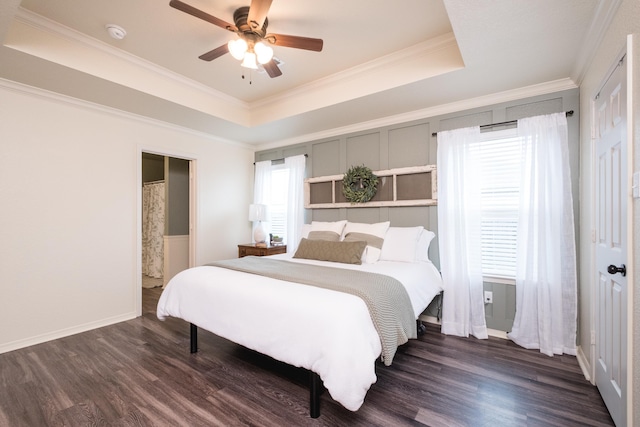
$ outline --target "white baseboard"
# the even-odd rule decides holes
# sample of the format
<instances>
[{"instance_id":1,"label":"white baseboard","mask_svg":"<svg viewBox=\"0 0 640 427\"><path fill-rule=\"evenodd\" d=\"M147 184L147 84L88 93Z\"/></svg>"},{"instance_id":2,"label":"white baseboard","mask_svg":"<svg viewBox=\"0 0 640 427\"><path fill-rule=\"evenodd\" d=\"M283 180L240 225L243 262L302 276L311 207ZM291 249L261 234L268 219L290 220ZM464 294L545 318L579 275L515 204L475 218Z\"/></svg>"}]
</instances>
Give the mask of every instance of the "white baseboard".
<instances>
[{"instance_id":1,"label":"white baseboard","mask_svg":"<svg viewBox=\"0 0 640 427\"><path fill-rule=\"evenodd\" d=\"M508 339L507 334L507 332L498 330L491 329L487 328L487 334L492 337L500 338L504 339ZM419 315L419 320L432 324L441 325L441 322L435 317L431 316L421 315L420 317Z\"/></svg>"},{"instance_id":2,"label":"white baseboard","mask_svg":"<svg viewBox=\"0 0 640 427\"><path fill-rule=\"evenodd\" d=\"M592 378L591 373L591 366L588 359L584 353L582 347L578 346L577 348L576 357L579 365L585 377L591 384L595 384L594 378Z\"/></svg>"},{"instance_id":3,"label":"white baseboard","mask_svg":"<svg viewBox=\"0 0 640 427\"><path fill-rule=\"evenodd\" d=\"M0 346L0 354L58 339L84 332L111 325L136 318L137 316L135 312L131 312L109 318L103 319L88 323L35 336L6 343Z\"/></svg>"}]
</instances>

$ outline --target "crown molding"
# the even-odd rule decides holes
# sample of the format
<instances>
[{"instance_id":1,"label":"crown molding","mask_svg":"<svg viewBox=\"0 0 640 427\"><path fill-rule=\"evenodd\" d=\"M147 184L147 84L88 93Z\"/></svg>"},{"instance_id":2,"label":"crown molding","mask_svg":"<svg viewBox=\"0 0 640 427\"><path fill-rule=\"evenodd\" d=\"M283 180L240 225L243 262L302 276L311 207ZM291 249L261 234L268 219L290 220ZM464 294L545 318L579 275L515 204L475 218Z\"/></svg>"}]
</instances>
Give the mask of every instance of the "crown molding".
<instances>
[{"instance_id":1,"label":"crown molding","mask_svg":"<svg viewBox=\"0 0 640 427\"><path fill-rule=\"evenodd\" d=\"M198 131L191 128L178 125L140 115L84 100L61 94L44 89L1 78L0 79L0 89L4 89L38 98L44 99L51 102L79 107L122 118L170 130L188 134L215 142L239 147L253 151L255 150L255 146L248 144L215 136L209 133Z\"/></svg>"},{"instance_id":2,"label":"crown molding","mask_svg":"<svg viewBox=\"0 0 640 427\"><path fill-rule=\"evenodd\" d=\"M409 47L380 58L315 81L280 94L251 104L251 127L330 106L440 75L464 68L464 63L460 54L456 40L452 32Z\"/></svg>"},{"instance_id":3,"label":"crown molding","mask_svg":"<svg viewBox=\"0 0 640 427\"><path fill-rule=\"evenodd\" d=\"M331 129L325 131L307 134L276 142L263 144L255 147L255 151L261 151L343 135L381 127L389 126L442 115L508 102L577 88L577 84L569 78L557 80L496 93L452 103L445 104L383 118Z\"/></svg>"},{"instance_id":4,"label":"crown molding","mask_svg":"<svg viewBox=\"0 0 640 427\"><path fill-rule=\"evenodd\" d=\"M210 96L225 102L233 104L238 107L248 108L249 104L194 80L185 77L179 74L139 57L117 48L109 44L88 36L80 32L30 11L20 7L15 16L16 21L29 25L37 29L62 38L68 41L81 44L86 46L103 52L111 56L116 57L144 70L163 77L168 78L180 84L205 93Z\"/></svg>"},{"instance_id":5,"label":"crown molding","mask_svg":"<svg viewBox=\"0 0 640 427\"><path fill-rule=\"evenodd\" d=\"M16 22L33 30L35 37L50 37L78 47L78 52L99 52L104 58L114 60L113 69L119 69L124 66L133 67L127 77L110 75L110 72L95 68L95 64L88 64L80 70L133 88L244 126L251 127L352 99L379 91L380 87L372 87L365 83L367 76L386 76L390 86L409 83L417 78L424 78L462 67L457 44L454 36L451 32L406 48L385 56L270 97L250 102L245 102L141 58L28 10L20 7L15 16ZM415 70L419 67L424 76L416 74L399 77L398 66L422 59L426 64L435 63L435 69L427 66L408 68ZM38 56L38 47L14 45L10 47ZM69 54L62 53L62 60L56 60L54 51L53 57L44 58L75 68L71 63L64 63ZM322 95L317 97L309 97L309 91ZM391 82L393 78L406 80Z\"/></svg>"},{"instance_id":6,"label":"crown molding","mask_svg":"<svg viewBox=\"0 0 640 427\"><path fill-rule=\"evenodd\" d=\"M345 81L350 81L355 77L360 77L367 73L389 65L400 63L414 58L432 54L443 49L453 46L457 47L455 35L451 32L414 45L401 50L367 62L323 78L314 81L290 90L283 93L252 102L250 106L253 109L271 106L283 102L290 98L309 93L311 91L322 91Z\"/></svg>"},{"instance_id":7,"label":"crown molding","mask_svg":"<svg viewBox=\"0 0 640 427\"><path fill-rule=\"evenodd\" d=\"M605 35L619 8L623 1L621 0L600 0L597 5L588 29L572 71L572 75L575 82L579 85L581 84Z\"/></svg>"}]
</instances>

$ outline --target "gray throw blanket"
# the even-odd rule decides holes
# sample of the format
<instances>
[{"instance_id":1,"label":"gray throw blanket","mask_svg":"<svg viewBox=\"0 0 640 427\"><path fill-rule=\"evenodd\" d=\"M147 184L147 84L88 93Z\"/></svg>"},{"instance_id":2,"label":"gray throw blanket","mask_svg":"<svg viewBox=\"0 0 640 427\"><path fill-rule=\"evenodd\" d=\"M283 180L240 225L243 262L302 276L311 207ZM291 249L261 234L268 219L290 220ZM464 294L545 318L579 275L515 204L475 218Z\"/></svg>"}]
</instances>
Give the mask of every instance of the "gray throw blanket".
<instances>
[{"instance_id":1,"label":"gray throw blanket","mask_svg":"<svg viewBox=\"0 0 640 427\"><path fill-rule=\"evenodd\" d=\"M382 360L386 366L390 366L398 346L407 342L409 338L417 338L416 324L410 299L402 283L394 278L385 275L354 270L296 263L260 257L249 256L241 258L214 262L206 265L226 268L292 282L315 286L347 293L360 297L367 305L374 325L380 338L382 347Z\"/></svg>"}]
</instances>

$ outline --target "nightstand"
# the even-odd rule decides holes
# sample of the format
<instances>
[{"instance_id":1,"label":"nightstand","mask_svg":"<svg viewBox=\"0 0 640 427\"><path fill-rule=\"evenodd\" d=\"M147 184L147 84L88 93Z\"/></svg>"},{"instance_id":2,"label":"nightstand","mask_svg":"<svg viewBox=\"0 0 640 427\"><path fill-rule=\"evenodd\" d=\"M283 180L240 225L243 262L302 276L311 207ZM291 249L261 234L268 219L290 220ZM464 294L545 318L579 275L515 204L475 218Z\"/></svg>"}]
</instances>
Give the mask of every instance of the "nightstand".
<instances>
[{"instance_id":1,"label":"nightstand","mask_svg":"<svg viewBox=\"0 0 640 427\"><path fill-rule=\"evenodd\" d=\"M282 254L286 253L286 245L278 245L274 246L258 247L254 244L242 244L238 246L238 257L240 258L246 256L266 256L271 255Z\"/></svg>"}]
</instances>

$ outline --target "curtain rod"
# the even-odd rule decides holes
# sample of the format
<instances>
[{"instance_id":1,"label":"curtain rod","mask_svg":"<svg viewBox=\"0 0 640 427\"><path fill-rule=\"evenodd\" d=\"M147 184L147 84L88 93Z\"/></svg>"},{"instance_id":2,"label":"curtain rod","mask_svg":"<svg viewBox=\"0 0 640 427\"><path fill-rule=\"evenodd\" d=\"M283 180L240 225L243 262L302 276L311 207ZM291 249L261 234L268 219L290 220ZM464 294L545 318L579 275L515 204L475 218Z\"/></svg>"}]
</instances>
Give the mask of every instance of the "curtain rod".
<instances>
[{"instance_id":1,"label":"curtain rod","mask_svg":"<svg viewBox=\"0 0 640 427\"><path fill-rule=\"evenodd\" d=\"M480 129L484 129L498 126L516 124L518 120L511 120L513 121L508 121L490 124L480 126ZM566 112L566 117L571 117L575 111L571 110ZM433 132L431 137L435 137L437 136L437 132Z\"/></svg>"},{"instance_id":2,"label":"curtain rod","mask_svg":"<svg viewBox=\"0 0 640 427\"><path fill-rule=\"evenodd\" d=\"M281 158L277 159L272 159L271 162L276 162L283 161L287 158ZM308 158L308 154L304 154L304 157L307 158ZM256 163L257 162L253 162L254 166ZM291 155L290 157L292 157Z\"/></svg>"}]
</instances>

